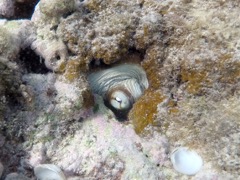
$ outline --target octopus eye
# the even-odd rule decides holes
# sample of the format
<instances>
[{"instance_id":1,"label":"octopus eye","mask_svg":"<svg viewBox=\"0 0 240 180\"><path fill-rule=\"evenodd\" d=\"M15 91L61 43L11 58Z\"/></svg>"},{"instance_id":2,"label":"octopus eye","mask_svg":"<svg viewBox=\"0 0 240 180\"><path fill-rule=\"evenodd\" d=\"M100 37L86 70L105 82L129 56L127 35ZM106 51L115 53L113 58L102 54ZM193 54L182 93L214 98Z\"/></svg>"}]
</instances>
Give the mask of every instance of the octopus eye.
<instances>
[{"instance_id":1,"label":"octopus eye","mask_svg":"<svg viewBox=\"0 0 240 180\"><path fill-rule=\"evenodd\" d=\"M128 113L132 107L134 102L143 94L144 90L148 88L149 84L147 79L146 74L142 68L138 65L132 64L125 64L117 66L107 69L98 71L91 73L88 77L89 84L93 92L102 96L104 100L104 104L113 111L116 116L118 120L123 120L127 118Z\"/></svg>"},{"instance_id":2,"label":"octopus eye","mask_svg":"<svg viewBox=\"0 0 240 180\"><path fill-rule=\"evenodd\" d=\"M120 87L112 89L106 97L104 101L104 103L107 107L113 111L118 121L123 121L127 120L127 116L129 111L132 107L134 100L133 102L133 98L131 95L126 89Z\"/></svg>"},{"instance_id":3,"label":"octopus eye","mask_svg":"<svg viewBox=\"0 0 240 180\"><path fill-rule=\"evenodd\" d=\"M111 95L110 102L109 102L111 106L117 110L125 110L130 108L131 107L131 103L128 96L122 91L118 90L114 91Z\"/></svg>"},{"instance_id":4,"label":"octopus eye","mask_svg":"<svg viewBox=\"0 0 240 180\"><path fill-rule=\"evenodd\" d=\"M120 103L122 103L122 100L118 97L116 97L115 100Z\"/></svg>"}]
</instances>

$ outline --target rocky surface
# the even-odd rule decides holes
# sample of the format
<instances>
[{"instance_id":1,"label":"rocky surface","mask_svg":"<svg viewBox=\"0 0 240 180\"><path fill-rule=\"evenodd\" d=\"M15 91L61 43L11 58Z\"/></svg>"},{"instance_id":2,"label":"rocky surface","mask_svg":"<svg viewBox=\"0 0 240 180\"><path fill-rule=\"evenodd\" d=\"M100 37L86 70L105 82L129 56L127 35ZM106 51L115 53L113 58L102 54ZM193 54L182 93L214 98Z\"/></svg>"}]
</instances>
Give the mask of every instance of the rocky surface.
<instances>
[{"instance_id":1,"label":"rocky surface","mask_svg":"<svg viewBox=\"0 0 240 180\"><path fill-rule=\"evenodd\" d=\"M239 2L219 0L213 2L209 1L180 0L176 1L164 0L131 1L123 0L86 0L82 1L72 0L40 0L28 20L11 20L21 18L14 7L20 7L20 3L31 4L36 1L15 1L5 0L0 3L0 14L4 19L0 20L0 160L3 166L2 179L18 176L24 179L33 178L33 168L39 164L54 164L60 167L69 179L235 179L239 177L240 113L239 97L240 81L239 41L240 33L238 29L240 25ZM144 68L147 74L150 86L143 96L135 103L129 114L128 121L119 122L111 111L105 107L101 97L92 94L86 79L89 72L108 67L121 63L138 63ZM200 172L193 176L181 175L174 170L169 158L170 154L176 147L185 146L195 150L203 158L204 164Z\"/></svg>"},{"instance_id":2,"label":"rocky surface","mask_svg":"<svg viewBox=\"0 0 240 180\"><path fill-rule=\"evenodd\" d=\"M0 163L0 176L1 178L4 168L1 162Z\"/></svg>"},{"instance_id":3,"label":"rocky surface","mask_svg":"<svg viewBox=\"0 0 240 180\"><path fill-rule=\"evenodd\" d=\"M38 0L1 0L0 5L0 18L17 19L29 18L31 17L34 10L35 5L37 4Z\"/></svg>"}]
</instances>

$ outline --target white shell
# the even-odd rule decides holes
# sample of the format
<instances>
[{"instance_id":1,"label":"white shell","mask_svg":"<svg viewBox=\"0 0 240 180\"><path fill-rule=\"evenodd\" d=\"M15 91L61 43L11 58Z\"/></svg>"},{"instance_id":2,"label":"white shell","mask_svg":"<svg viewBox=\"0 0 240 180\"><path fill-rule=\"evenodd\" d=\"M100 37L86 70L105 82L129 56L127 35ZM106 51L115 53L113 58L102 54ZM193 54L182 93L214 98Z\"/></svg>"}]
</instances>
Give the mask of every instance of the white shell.
<instances>
[{"instance_id":1,"label":"white shell","mask_svg":"<svg viewBox=\"0 0 240 180\"><path fill-rule=\"evenodd\" d=\"M66 180L66 178L60 168L53 164L41 164L37 166L34 169L34 173L38 180Z\"/></svg>"},{"instance_id":2,"label":"white shell","mask_svg":"<svg viewBox=\"0 0 240 180\"><path fill-rule=\"evenodd\" d=\"M188 175L194 175L201 169L203 165L203 161L201 157L194 151L187 149L189 148L183 147L181 147L172 152L172 153L170 158L172 163L175 170L183 174Z\"/></svg>"},{"instance_id":3,"label":"white shell","mask_svg":"<svg viewBox=\"0 0 240 180\"><path fill-rule=\"evenodd\" d=\"M124 92L120 91L116 91L111 94L111 98L110 103L112 106L113 107L118 110L123 110L128 109L131 105L129 98Z\"/></svg>"}]
</instances>

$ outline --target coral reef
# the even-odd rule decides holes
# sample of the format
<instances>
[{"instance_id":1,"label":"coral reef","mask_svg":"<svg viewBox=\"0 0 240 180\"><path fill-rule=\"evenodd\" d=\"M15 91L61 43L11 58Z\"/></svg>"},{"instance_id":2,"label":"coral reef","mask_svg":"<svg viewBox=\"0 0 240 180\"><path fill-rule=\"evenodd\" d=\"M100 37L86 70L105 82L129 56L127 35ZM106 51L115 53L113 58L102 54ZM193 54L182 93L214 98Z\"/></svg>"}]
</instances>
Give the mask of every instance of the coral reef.
<instances>
[{"instance_id":1,"label":"coral reef","mask_svg":"<svg viewBox=\"0 0 240 180\"><path fill-rule=\"evenodd\" d=\"M3 120L5 116L5 111L9 112L14 109L19 108L19 106L24 100L24 91L22 91L20 87L22 83L21 77L24 69L22 69L18 59L21 48L23 48L30 45L34 36L33 29L29 27L31 26L31 22L27 20L12 21L0 20L0 98L0 122L2 126L1 129L5 127Z\"/></svg>"},{"instance_id":2,"label":"coral reef","mask_svg":"<svg viewBox=\"0 0 240 180\"><path fill-rule=\"evenodd\" d=\"M12 59L16 59L16 57L18 54L20 50L20 40L16 37L11 34L5 27L1 27L0 30L0 43L1 41L0 47L1 51L0 52L1 58L0 62L5 64L8 65L9 68L15 69L17 65L13 62L11 62Z\"/></svg>"},{"instance_id":3,"label":"coral reef","mask_svg":"<svg viewBox=\"0 0 240 180\"><path fill-rule=\"evenodd\" d=\"M198 3L192 3L186 4L186 7L180 7L184 9L179 9L178 13L182 13L182 15L186 15L186 18L177 18L172 15L166 15L166 20L174 18L175 24L175 30L179 37L178 39L174 31L169 40L168 55L163 65L162 72L163 78L161 78L163 84L172 84L168 82L174 80L172 79L179 81L179 85L178 89L185 91L187 93L197 95L219 96L219 100L223 97L225 97L231 93L223 94L223 92L237 90L239 74L235 70L239 65L238 58L239 52L236 48L237 41L231 37L239 36L239 33L235 31L236 22L230 17L238 17L237 13L238 9L233 8L230 10L227 8L232 6L234 2L221 4L221 0L207 5L203 4L206 2ZM224 12L216 14L217 10L211 7L219 7L223 8ZM228 14L227 19L222 19L223 14ZM201 14L205 13L206 19L202 19ZM187 21L187 17L193 17ZM165 21L171 23L171 21ZM183 41L179 41L180 38ZM223 21L228 23L223 23Z\"/></svg>"},{"instance_id":4,"label":"coral reef","mask_svg":"<svg viewBox=\"0 0 240 180\"><path fill-rule=\"evenodd\" d=\"M129 114L129 118L131 121L133 125L136 132L137 133L141 133L144 129L146 127L150 124L153 124L154 120L154 116L156 116L157 112L157 105L162 102L165 98L158 92L153 92L149 90L134 104L134 105L132 109Z\"/></svg>"},{"instance_id":5,"label":"coral reef","mask_svg":"<svg viewBox=\"0 0 240 180\"><path fill-rule=\"evenodd\" d=\"M0 21L0 157L4 170L1 178L9 178L18 176L22 178L33 178L33 168L40 164L55 164L61 168L67 178L104 179L237 179L239 175L239 140L240 132L239 116L240 108L239 99L240 85L239 60L240 54L239 47L239 2L232 0L201 1L181 0L177 1L165 0L161 1L153 0L144 1L134 0L88 0L82 1L68 0L40 0L33 11L31 19L19 20L22 17L30 17L25 9L20 17L18 7L32 5L37 1L23 0L3 0L0 4L0 17L7 18ZM136 102L130 111L127 122L117 122L111 110L105 107L102 98L91 93L87 77L93 71L124 63L137 63L145 70L149 83L149 88ZM194 176L190 177L175 172L168 156L176 147L188 147L203 157L203 168Z\"/></svg>"},{"instance_id":6,"label":"coral reef","mask_svg":"<svg viewBox=\"0 0 240 180\"><path fill-rule=\"evenodd\" d=\"M31 45L31 44L34 40L36 38L35 29L35 28L32 22L28 20L14 20L12 21L0 20L0 32L1 30L0 38L1 42L0 47L1 48L0 55L0 61L12 69L17 68L17 66L15 62L17 59L20 52L21 48L25 48Z\"/></svg>"},{"instance_id":7,"label":"coral reef","mask_svg":"<svg viewBox=\"0 0 240 180\"><path fill-rule=\"evenodd\" d=\"M0 16L1 18L14 19L21 19L30 18L33 12L35 6L38 1L39 0L1 0L0 5Z\"/></svg>"},{"instance_id":8,"label":"coral reef","mask_svg":"<svg viewBox=\"0 0 240 180\"><path fill-rule=\"evenodd\" d=\"M34 151L31 151L31 156L29 161L33 167L38 163L44 163L45 159L51 159L51 162L57 165L63 169L65 174L69 176L76 175L83 178L131 179L137 178L157 179L163 177L163 173L159 173L159 169L163 164L167 158L168 147L168 143L165 138L159 137L157 134L154 136L142 139L136 135L133 129L129 126L122 125L113 119L110 119L105 115L107 111L106 107L104 106L100 97L95 100L99 104L99 108L98 112L86 119L82 124L81 128L76 131L73 135L66 134L63 139L50 139L44 142L43 141L36 143L33 147ZM48 133L46 128L43 128L46 134ZM149 138L151 138L152 143L149 143ZM42 125L46 127L46 123ZM52 147L59 147L56 149ZM38 160L35 158L41 158Z\"/></svg>"},{"instance_id":9,"label":"coral reef","mask_svg":"<svg viewBox=\"0 0 240 180\"><path fill-rule=\"evenodd\" d=\"M0 3L0 16L6 17L10 17L14 15L14 1L12 0L2 0Z\"/></svg>"},{"instance_id":10,"label":"coral reef","mask_svg":"<svg viewBox=\"0 0 240 180\"><path fill-rule=\"evenodd\" d=\"M74 1L49 1L41 0L37 5L31 19L34 24L36 25L37 29L36 31L37 37L33 43L31 44L31 48L39 55L44 58L46 66L50 69L54 71L60 71L66 62L68 56L68 52L66 46L61 39L57 37L56 30L61 17L68 13L72 11L74 7Z\"/></svg>"},{"instance_id":11,"label":"coral reef","mask_svg":"<svg viewBox=\"0 0 240 180\"><path fill-rule=\"evenodd\" d=\"M0 21L2 25L0 27L0 123L2 124L3 122L5 111L9 109L7 108L15 103L21 99L18 98L20 95L19 87L21 83L20 74L21 76L21 71L19 71L19 65L17 65L16 61L18 54L20 50L20 46L21 40L17 36L22 23L20 22L12 22Z\"/></svg>"},{"instance_id":12,"label":"coral reef","mask_svg":"<svg viewBox=\"0 0 240 180\"><path fill-rule=\"evenodd\" d=\"M221 177L237 177L239 167L238 163L239 159L238 153L239 153L238 147L240 143L237 137L240 135L239 128L240 126L237 113L239 110L239 98L233 97L229 99L225 99L219 102L216 102L204 97L199 98L192 98L184 99L178 102L178 113L169 113L166 108L164 112L159 106L159 118L156 122L160 128L162 133L166 135L170 141L171 147L182 146L187 146L193 149L197 149L202 156L205 164L214 163L215 169Z\"/></svg>"},{"instance_id":13,"label":"coral reef","mask_svg":"<svg viewBox=\"0 0 240 180\"><path fill-rule=\"evenodd\" d=\"M4 168L1 162L0 163L0 178L1 178Z\"/></svg>"},{"instance_id":14,"label":"coral reef","mask_svg":"<svg viewBox=\"0 0 240 180\"><path fill-rule=\"evenodd\" d=\"M29 180L31 179L21 174L15 173L11 173L7 175L5 179L6 180L17 180L15 179L22 180Z\"/></svg>"}]
</instances>

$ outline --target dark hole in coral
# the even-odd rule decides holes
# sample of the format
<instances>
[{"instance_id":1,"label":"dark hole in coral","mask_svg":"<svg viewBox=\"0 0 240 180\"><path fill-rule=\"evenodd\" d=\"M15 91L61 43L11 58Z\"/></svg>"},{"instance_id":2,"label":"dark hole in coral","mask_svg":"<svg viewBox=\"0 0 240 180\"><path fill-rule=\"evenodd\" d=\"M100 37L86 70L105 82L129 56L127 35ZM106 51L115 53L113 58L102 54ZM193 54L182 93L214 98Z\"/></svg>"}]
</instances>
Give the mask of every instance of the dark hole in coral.
<instances>
[{"instance_id":1,"label":"dark hole in coral","mask_svg":"<svg viewBox=\"0 0 240 180\"><path fill-rule=\"evenodd\" d=\"M64 14L63 13L63 17L64 19L73 14L73 13L74 12L70 11L68 12Z\"/></svg>"},{"instance_id":2,"label":"dark hole in coral","mask_svg":"<svg viewBox=\"0 0 240 180\"><path fill-rule=\"evenodd\" d=\"M115 115L117 120L121 122L126 121L128 120L128 116L129 110L133 107L128 108L130 109L124 110L117 110L111 106L107 100L105 101L104 102L105 106L112 110L112 111Z\"/></svg>"},{"instance_id":3,"label":"dark hole in coral","mask_svg":"<svg viewBox=\"0 0 240 180\"><path fill-rule=\"evenodd\" d=\"M128 49L128 53L129 55L132 54L138 54L139 55L141 60L143 60L146 53L146 50L145 49L139 50L138 51L135 47L131 47Z\"/></svg>"},{"instance_id":4,"label":"dark hole in coral","mask_svg":"<svg viewBox=\"0 0 240 180\"><path fill-rule=\"evenodd\" d=\"M182 83L183 83L182 78L181 74L180 76L179 74L176 79L176 82L179 87Z\"/></svg>"},{"instance_id":5,"label":"dark hole in coral","mask_svg":"<svg viewBox=\"0 0 240 180\"><path fill-rule=\"evenodd\" d=\"M103 60L104 59L92 59L89 64L89 69L91 69L89 70L94 69L92 70L97 69L99 68L100 69L104 68L102 69L109 67L110 67L110 66L104 63Z\"/></svg>"},{"instance_id":6,"label":"dark hole in coral","mask_svg":"<svg viewBox=\"0 0 240 180\"><path fill-rule=\"evenodd\" d=\"M146 51L145 49L141 50L139 50L134 47L130 47L127 52L118 62L111 64L105 64L103 59L92 59L89 64L90 73L91 72L92 72L105 69L124 63L132 63L141 64L139 63L143 60L146 53ZM128 114L130 110L132 107L126 110L117 110L111 106L107 100L104 101L105 106L112 110L113 114L114 113L117 120L122 122L128 120Z\"/></svg>"},{"instance_id":7,"label":"dark hole in coral","mask_svg":"<svg viewBox=\"0 0 240 180\"><path fill-rule=\"evenodd\" d=\"M78 120L78 122L83 122L84 120L83 116L82 118L81 116Z\"/></svg>"},{"instance_id":8,"label":"dark hole in coral","mask_svg":"<svg viewBox=\"0 0 240 180\"><path fill-rule=\"evenodd\" d=\"M22 2L15 2L14 9L15 12L13 18L11 19L30 19L34 11L36 4L40 1L38 0L26 0Z\"/></svg>"},{"instance_id":9,"label":"dark hole in coral","mask_svg":"<svg viewBox=\"0 0 240 180\"><path fill-rule=\"evenodd\" d=\"M34 73L45 74L51 71L49 69L48 70L44 63L44 60L39 56L30 48L27 48L20 51L20 56L19 58L21 62L26 69L28 73Z\"/></svg>"},{"instance_id":10,"label":"dark hole in coral","mask_svg":"<svg viewBox=\"0 0 240 180\"><path fill-rule=\"evenodd\" d=\"M49 87L46 91L46 95L50 98L56 96L57 94L57 93L55 88L51 88Z\"/></svg>"},{"instance_id":11,"label":"dark hole in coral","mask_svg":"<svg viewBox=\"0 0 240 180\"><path fill-rule=\"evenodd\" d=\"M95 104L93 107L93 113L97 113L99 109L99 104Z\"/></svg>"},{"instance_id":12,"label":"dark hole in coral","mask_svg":"<svg viewBox=\"0 0 240 180\"><path fill-rule=\"evenodd\" d=\"M4 115L4 118L9 119L13 119L14 117L14 113L11 113L14 112L15 112L19 110L20 109L22 109L22 95L17 89L13 89L15 90L9 88L5 93L6 103L7 105L6 106L8 107ZM9 111L11 111L11 112L10 114ZM19 86L18 87L19 89Z\"/></svg>"},{"instance_id":13,"label":"dark hole in coral","mask_svg":"<svg viewBox=\"0 0 240 180\"><path fill-rule=\"evenodd\" d=\"M10 92L6 92L5 96L10 107L15 107L20 106L20 102L19 100L21 97L21 95L16 93Z\"/></svg>"},{"instance_id":14,"label":"dark hole in coral","mask_svg":"<svg viewBox=\"0 0 240 180\"><path fill-rule=\"evenodd\" d=\"M22 133L19 137L18 135L18 142L21 143L25 142L26 140L23 135Z\"/></svg>"},{"instance_id":15,"label":"dark hole in coral","mask_svg":"<svg viewBox=\"0 0 240 180\"><path fill-rule=\"evenodd\" d=\"M61 58L60 55L57 55L56 58L58 60L62 59Z\"/></svg>"},{"instance_id":16,"label":"dark hole in coral","mask_svg":"<svg viewBox=\"0 0 240 180\"><path fill-rule=\"evenodd\" d=\"M18 172L19 170L21 160L26 154L26 152L19 147L14 141L9 141L1 148L0 153L0 157L1 161L5 167L2 175L0 179L3 180L4 180L7 174L14 172Z\"/></svg>"},{"instance_id":17,"label":"dark hole in coral","mask_svg":"<svg viewBox=\"0 0 240 180\"><path fill-rule=\"evenodd\" d=\"M157 164L157 167L161 166L159 165L161 164Z\"/></svg>"},{"instance_id":18,"label":"dark hole in coral","mask_svg":"<svg viewBox=\"0 0 240 180\"><path fill-rule=\"evenodd\" d=\"M92 12L88 9L84 9L84 14L88 14Z\"/></svg>"},{"instance_id":19,"label":"dark hole in coral","mask_svg":"<svg viewBox=\"0 0 240 180\"><path fill-rule=\"evenodd\" d=\"M56 25L50 28L50 30L52 30L56 31L58 27L58 25Z\"/></svg>"}]
</instances>

